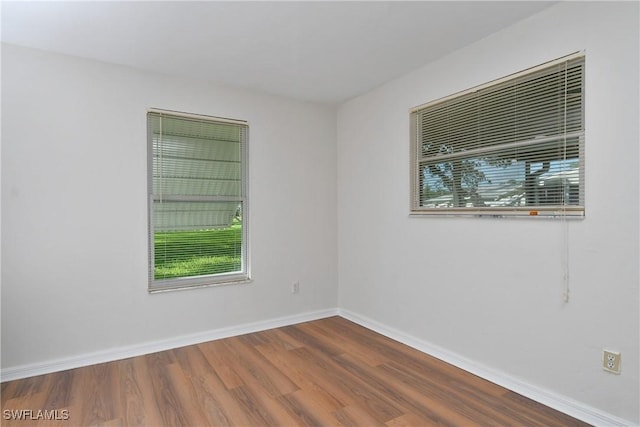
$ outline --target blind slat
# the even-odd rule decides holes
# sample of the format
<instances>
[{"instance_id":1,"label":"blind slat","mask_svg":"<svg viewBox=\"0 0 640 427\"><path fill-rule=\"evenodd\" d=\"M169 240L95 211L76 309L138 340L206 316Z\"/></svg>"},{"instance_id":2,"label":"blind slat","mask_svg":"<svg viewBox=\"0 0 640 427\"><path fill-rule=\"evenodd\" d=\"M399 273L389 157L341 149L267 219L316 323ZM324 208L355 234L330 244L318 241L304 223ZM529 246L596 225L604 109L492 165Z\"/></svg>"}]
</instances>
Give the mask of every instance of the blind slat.
<instances>
[{"instance_id":1,"label":"blind slat","mask_svg":"<svg viewBox=\"0 0 640 427\"><path fill-rule=\"evenodd\" d=\"M423 212L433 209L454 209L458 214L463 207L473 211L503 206L527 207L533 210L547 206L577 207L580 212L584 213L584 148L584 55L574 55L564 60L554 61L553 65L537 67L528 73L524 72L472 90L418 107L412 111L414 158L412 200L412 212Z\"/></svg>"}]
</instances>

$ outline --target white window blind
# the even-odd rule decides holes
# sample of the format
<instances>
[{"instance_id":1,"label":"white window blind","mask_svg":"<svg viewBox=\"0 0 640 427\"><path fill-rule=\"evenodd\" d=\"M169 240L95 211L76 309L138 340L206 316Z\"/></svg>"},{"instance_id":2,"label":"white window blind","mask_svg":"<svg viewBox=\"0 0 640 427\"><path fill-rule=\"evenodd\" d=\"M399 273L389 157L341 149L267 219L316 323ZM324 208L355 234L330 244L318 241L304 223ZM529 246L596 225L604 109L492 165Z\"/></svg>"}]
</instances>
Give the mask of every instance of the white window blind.
<instances>
[{"instance_id":1,"label":"white window blind","mask_svg":"<svg viewBox=\"0 0 640 427\"><path fill-rule=\"evenodd\" d=\"M248 126L245 122L154 110L148 113L149 191L149 251L150 255L149 290L160 290L243 281L248 279L247 240L247 156Z\"/></svg>"},{"instance_id":2,"label":"white window blind","mask_svg":"<svg viewBox=\"0 0 640 427\"><path fill-rule=\"evenodd\" d=\"M412 142L412 214L431 214L512 215L547 216L551 215L584 216L584 81L585 59L583 54L575 54L415 108L411 112Z\"/></svg>"}]
</instances>

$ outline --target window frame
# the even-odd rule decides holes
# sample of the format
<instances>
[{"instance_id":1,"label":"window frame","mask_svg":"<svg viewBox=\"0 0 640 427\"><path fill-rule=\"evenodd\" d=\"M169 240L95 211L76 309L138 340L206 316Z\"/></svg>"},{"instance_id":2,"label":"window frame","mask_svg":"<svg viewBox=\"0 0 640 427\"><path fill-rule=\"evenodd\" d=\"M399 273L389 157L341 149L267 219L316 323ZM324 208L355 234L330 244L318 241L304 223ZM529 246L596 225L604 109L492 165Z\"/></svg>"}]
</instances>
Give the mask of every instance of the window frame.
<instances>
[{"instance_id":1,"label":"window frame","mask_svg":"<svg viewBox=\"0 0 640 427\"><path fill-rule=\"evenodd\" d=\"M577 52L536 66L424 104L411 108L410 113L410 216L452 216L501 217L505 216L528 217L556 217L585 218L585 121L585 82L586 56L584 52ZM470 150L428 157L422 155L421 126L419 122L418 113L432 107L444 104L493 87L497 88L504 84L562 64L567 64L573 61L582 61L581 88L581 131L571 132L540 139L516 141L509 144L481 145ZM422 163L474 159L473 155L487 153L498 154L509 145L525 148L544 143L552 144L559 141L565 141L564 151L567 149L566 141L573 138L577 142L578 162L579 201L577 205L568 204L563 200L563 204L549 207L543 205L500 207L433 207L421 206L422 192ZM568 159L565 152L564 162Z\"/></svg>"},{"instance_id":2,"label":"window frame","mask_svg":"<svg viewBox=\"0 0 640 427\"><path fill-rule=\"evenodd\" d=\"M244 120L240 120L154 108L148 108L145 117L147 125L147 182L148 224L148 292L153 293L196 288L247 283L251 282L250 266L249 223L250 214L249 193L249 123ZM242 127L245 136L241 142L241 196L237 197L218 196L214 195L208 197L222 201L239 201L242 207L241 252L241 271L156 280L154 276L155 264L155 248L154 201L156 197L153 191L153 174L154 162L153 133L149 119L152 114L177 119L195 120L215 124L230 124ZM189 201L179 196L172 196L177 201ZM225 200L233 198L238 200Z\"/></svg>"}]
</instances>

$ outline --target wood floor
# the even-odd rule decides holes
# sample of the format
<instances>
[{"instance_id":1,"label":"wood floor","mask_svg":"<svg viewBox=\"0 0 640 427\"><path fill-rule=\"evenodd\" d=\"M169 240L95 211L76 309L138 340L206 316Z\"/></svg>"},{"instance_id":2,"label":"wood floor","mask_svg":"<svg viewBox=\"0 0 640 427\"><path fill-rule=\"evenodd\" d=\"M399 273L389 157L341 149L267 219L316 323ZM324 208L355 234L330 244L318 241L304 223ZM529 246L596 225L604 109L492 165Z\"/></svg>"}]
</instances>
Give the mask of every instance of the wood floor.
<instances>
[{"instance_id":1,"label":"wood floor","mask_svg":"<svg viewBox=\"0 0 640 427\"><path fill-rule=\"evenodd\" d=\"M339 317L320 320L97 365L8 382L2 384L2 426L253 426L494 426L587 426L581 422ZM7 411L32 410L21 414L28 420L12 420ZM46 417L59 419L44 421Z\"/></svg>"}]
</instances>

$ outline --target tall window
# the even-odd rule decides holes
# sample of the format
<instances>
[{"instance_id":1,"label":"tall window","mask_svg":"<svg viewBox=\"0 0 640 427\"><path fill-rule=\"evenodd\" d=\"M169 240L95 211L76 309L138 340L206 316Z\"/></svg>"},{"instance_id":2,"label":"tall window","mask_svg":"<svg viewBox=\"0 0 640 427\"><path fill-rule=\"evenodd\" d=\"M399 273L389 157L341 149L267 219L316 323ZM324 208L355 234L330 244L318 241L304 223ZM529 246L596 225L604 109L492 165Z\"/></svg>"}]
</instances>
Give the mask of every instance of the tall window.
<instances>
[{"instance_id":1,"label":"tall window","mask_svg":"<svg viewBox=\"0 0 640 427\"><path fill-rule=\"evenodd\" d=\"M247 155L248 127L246 122L156 110L148 112L149 252L149 290L153 291L245 281L249 279L247 248Z\"/></svg>"},{"instance_id":2,"label":"tall window","mask_svg":"<svg viewBox=\"0 0 640 427\"><path fill-rule=\"evenodd\" d=\"M415 108L411 111L412 139L412 214L528 215L532 216L565 215L584 216L584 77L585 59L583 54L575 54Z\"/></svg>"}]
</instances>

